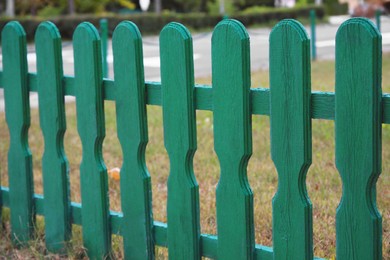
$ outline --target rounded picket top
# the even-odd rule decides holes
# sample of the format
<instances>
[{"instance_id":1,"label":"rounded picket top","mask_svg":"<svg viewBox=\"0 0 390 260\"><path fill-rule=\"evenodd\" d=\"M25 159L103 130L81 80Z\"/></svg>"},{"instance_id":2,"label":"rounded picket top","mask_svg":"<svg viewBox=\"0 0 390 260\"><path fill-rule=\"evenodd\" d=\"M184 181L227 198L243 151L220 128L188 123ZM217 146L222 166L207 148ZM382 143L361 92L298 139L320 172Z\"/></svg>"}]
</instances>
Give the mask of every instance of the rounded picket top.
<instances>
[{"instance_id":1,"label":"rounded picket top","mask_svg":"<svg viewBox=\"0 0 390 260\"><path fill-rule=\"evenodd\" d=\"M114 31L113 36L113 41L120 40L125 40L122 38L127 37L132 41L136 40L141 40L142 38L141 34L136 24L130 21L123 21L117 25Z\"/></svg>"},{"instance_id":2,"label":"rounded picket top","mask_svg":"<svg viewBox=\"0 0 390 260\"><path fill-rule=\"evenodd\" d=\"M303 25L299 22L293 19L285 19L281 21L272 29L272 30L270 34L270 43L271 47L273 44L281 41L281 37L290 37L295 39L299 39L301 42L305 41L309 41L309 38L305 29ZM298 38L294 37L294 35L298 36Z\"/></svg>"},{"instance_id":3,"label":"rounded picket top","mask_svg":"<svg viewBox=\"0 0 390 260\"><path fill-rule=\"evenodd\" d=\"M100 41L100 36L98 31L95 27L94 25L89 22L84 22L80 24L79 24L76 29L73 35L73 40L74 42L79 40L82 42L89 40L87 41Z\"/></svg>"},{"instance_id":4,"label":"rounded picket top","mask_svg":"<svg viewBox=\"0 0 390 260\"><path fill-rule=\"evenodd\" d=\"M61 39L61 36L59 31L55 24L49 21L45 21L41 23L40 23L35 33L35 39L37 39L39 37L45 37L45 35L47 35L52 39Z\"/></svg>"},{"instance_id":5,"label":"rounded picket top","mask_svg":"<svg viewBox=\"0 0 390 260\"><path fill-rule=\"evenodd\" d=\"M17 21L11 21L6 24L2 30L2 39L14 40L14 37L16 37L20 39L26 38L26 34L24 29L22 25Z\"/></svg>"},{"instance_id":6,"label":"rounded picket top","mask_svg":"<svg viewBox=\"0 0 390 260\"><path fill-rule=\"evenodd\" d=\"M170 22L172 23L167 24L162 30L160 34L160 42L165 40L166 37L168 39L175 36L172 35L177 35L185 41L190 40L192 41L192 37L191 34L187 28L183 25L179 23L175 22Z\"/></svg>"},{"instance_id":7,"label":"rounded picket top","mask_svg":"<svg viewBox=\"0 0 390 260\"><path fill-rule=\"evenodd\" d=\"M342 23L338 30L336 34L336 41L345 34L348 34L348 37L353 37L350 39L355 39L359 34L359 37L368 37L381 39L381 34L375 24L367 18L358 17L356 18L352 18ZM364 35L367 34L367 36Z\"/></svg>"},{"instance_id":8,"label":"rounded picket top","mask_svg":"<svg viewBox=\"0 0 390 260\"><path fill-rule=\"evenodd\" d=\"M218 23L214 29L212 37L212 41L222 36L217 36L221 33L226 35L226 37L229 37L229 39L233 39L237 37L238 39L246 41L250 38L248 33L245 27L242 23L237 20L231 19L225 19Z\"/></svg>"}]
</instances>

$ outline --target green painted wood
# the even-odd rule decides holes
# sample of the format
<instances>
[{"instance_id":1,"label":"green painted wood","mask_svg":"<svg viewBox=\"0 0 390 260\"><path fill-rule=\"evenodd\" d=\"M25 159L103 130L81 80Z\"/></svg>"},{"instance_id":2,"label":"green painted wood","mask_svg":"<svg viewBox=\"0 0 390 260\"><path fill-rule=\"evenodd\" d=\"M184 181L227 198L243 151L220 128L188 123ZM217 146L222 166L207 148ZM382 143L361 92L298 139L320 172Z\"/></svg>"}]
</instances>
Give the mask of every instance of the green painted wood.
<instances>
[{"instance_id":1,"label":"green painted wood","mask_svg":"<svg viewBox=\"0 0 390 260\"><path fill-rule=\"evenodd\" d=\"M5 207L9 207L9 187L1 186L0 185L0 189L1 195L0 195L2 199L2 206Z\"/></svg>"},{"instance_id":2,"label":"green painted wood","mask_svg":"<svg viewBox=\"0 0 390 260\"><path fill-rule=\"evenodd\" d=\"M335 96L333 92L321 92L313 91L311 95L311 119L317 119L334 120L335 115L334 104ZM269 89L261 88L251 88L251 113L254 115L269 115ZM195 85L195 105L197 110L205 110L212 111L213 109L212 96L212 90L211 86ZM154 105L161 106L161 84L154 82L145 82L146 102L149 105ZM115 100L115 92L114 81L110 79L104 79L103 82L104 100L113 101ZM390 94L383 94L382 99L382 104L383 108L382 115L382 123L386 124L390 124ZM74 78L70 76L63 76L63 85L65 89L65 95L74 96ZM34 73L29 73L27 82L29 91L35 93L37 89L36 76ZM3 72L0 70L0 88L3 88Z\"/></svg>"},{"instance_id":3,"label":"green painted wood","mask_svg":"<svg viewBox=\"0 0 390 260\"><path fill-rule=\"evenodd\" d=\"M168 245L169 259L200 259L200 235L198 185L193 172L193 157L197 148L196 135L196 124L194 100L194 79L192 37L185 27L177 23L169 23L162 31L160 35L161 68L163 120L164 134L164 143L170 159L170 172L168 180L168 202L167 209L168 231Z\"/></svg>"},{"instance_id":4,"label":"green painted wood","mask_svg":"<svg viewBox=\"0 0 390 260\"><path fill-rule=\"evenodd\" d=\"M70 211L69 176L68 163L64 152L63 141L64 135L66 128L66 122L64 104L64 89L62 83L63 72L62 63L62 55L61 38L58 30L52 22L45 22L39 25L35 35L35 44L37 56L37 80L38 84L40 125L42 130L45 144L42 162L42 168L45 204L45 239L48 250L55 252L65 252L66 248L65 242L69 240L71 235Z\"/></svg>"},{"instance_id":5,"label":"green painted wood","mask_svg":"<svg viewBox=\"0 0 390 260\"><path fill-rule=\"evenodd\" d=\"M347 135L347 128L353 127L354 131L350 139L341 141L343 149L341 149L342 155L337 156L337 160L341 161L343 172L340 170L343 179L344 187L344 192L342 201L338 210L337 224L338 234L338 258L347 259L381 259L381 219L375 205L375 184L380 171L380 122L388 123L390 111L388 107L390 103L390 99L389 95L381 95L379 85L380 87L380 37L377 31L371 27L373 26L364 20L353 20L339 30L344 32L345 36L340 36L345 44L347 38L351 42L350 38L357 39L357 43L353 41L355 45L348 45L344 44L344 47L340 47L338 58L340 71L344 70L349 71L348 77L338 72L338 89L342 86L346 86L342 88L341 97L345 98L347 102L340 98L339 90L337 90L337 99L336 128L342 129L342 134ZM335 97L333 93L317 93L313 92L311 95L311 100L306 107L311 107L308 117L332 119L335 117ZM267 100L270 96L270 91L266 89L255 89L248 90L249 100L249 106L252 114L271 114L271 120L272 130L276 123L272 123L275 115L273 107L275 95L271 94L271 103ZM206 86L198 86L192 89L191 94L190 102L193 102L192 109L211 110L218 111L213 103L216 98L213 92L216 90ZM220 258L220 240L217 244L217 236L199 235L199 255L216 258ZM99 111L102 106L103 99L110 100L120 99L119 97L123 93L116 88L117 83L111 80L100 80L99 88L101 97L99 99L101 103L93 103L95 111ZM160 105L165 103L162 97L166 97L165 96L159 83L147 83L143 86L145 93L143 98L150 104ZM102 210L100 216L106 214L108 220L106 221L111 228L107 233L118 233L125 232L124 216L119 213ZM39 75L27 74L27 71L21 75L25 79L21 85L25 86L22 93L25 97L28 91L41 93L42 88ZM153 239L157 245L166 246L172 242L169 238L169 230L165 224L158 224L154 223L153 230ZM65 94L75 95L80 98L79 84L80 82L76 75L76 79L69 77L63 77L61 81L65 89ZM253 255L255 259L269 259L273 258L278 259L277 252L273 253L269 248L256 245ZM38 214L46 214L46 207L42 195L33 195L31 191L31 208L35 210ZM71 203L71 221L77 224L81 224L82 214L84 220L85 211L80 204ZM367 64L360 66L351 66L351 64L358 64L359 58L349 59L355 55L360 54L359 47L369 46L370 50L375 54L370 56L365 53L361 59L368 60ZM94 157L98 170L104 168L101 157L101 141L104 136L99 134L95 139L98 148L94 150L96 156ZM12 188L10 193L2 188L1 196L5 206L12 205ZM0 74L0 78L1 84L7 85L7 73L5 72ZM368 128L370 134L369 138L360 134L368 135L362 129L358 129L358 125L363 125ZM364 239L349 239L359 235L359 232L363 234L370 234ZM359 111L354 114L343 107L345 103L350 107ZM356 37L352 34L363 31L367 38ZM362 104L369 103L370 111L363 110ZM97 77L92 80L84 80L89 84L98 82ZM295 85L295 80L290 78L289 83L282 86L285 88L290 86L292 81ZM357 167L362 157L366 164L362 167ZM88 49L89 50L99 49L98 42ZM95 76L100 69L98 66L91 70ZM350 216L350 213L345 213L345 208L350 209L355 215ZM18 60L24 62L25 57L19 53ZM370 252L363 256L361 247ZM353 170L357 173L358 178L348 172ZM304 190L304 181L298 180L302 185L300 189ZM348 248L360 248L357 253ZM355 203L359 200L364 201L364 199L369 203ZM367 71L372 76L367 78L364 76ZM352 196L351 190L361 194ZM93 125L99 129L102 124L98 123ZM367 157L367 152L363 153L363 149L371 151ZM345 234L350 231L352 235L348 238ZM353 86L355 87L352 92L347 86ZM310 97L310 89L309 94L305 93L304 98ZM350 120L344 120L349 112ZM347 143L356 136L358 141L354 139L351 143ZM243 50L238 56L245 54L247 52ZM383 104L383 115L381 115L381 104ZM192 149L189 153L191 158L193 156ZM280 59L287 59L285 55L280 57ZM369 250L366 249L367 246L375 249ZM352 142L354 144L353 148L349 148ZM27 141L25 144L24 148L27 148ZM350 158L358 160L345 160ZM228 63L224 67L232 65ZM355 84L359 80L361 84ZM139 88L142 85L137 82ZM190 177L194 177L191 171ZM227 45L232 43L228 40ZM289 77L288 73L283 76ZM54 85L60 84L55 81ZM294 77L298 74L292 73ZM364 77L363 81L359 76ZM7 86L4 91L7 93ZM28 131L24 127L23 131ZM278 44L284 44L279 41ZM180 66L182 69L186 66ZM193 79L191 85L193 88ZM100 255L94 258L100 258ZM360 27L355 28L358 24ZM142 95L140 91L138 95ZM294 63L294 66L299 63ZM359 85L356 90L356 85ZM247 185L244 180L244 185ZM347 53L350 55L343 55ZM358 116L356 120L356 113ZM307 196L305 193L303 197Z\"/></svg>"},{"instance_id":6,"label":"green painted wood","mask_svg":"<svg viewBox=\"0 0 390 260\"><path fill-rule=\"evenodd\" d=\"M381 18L382 10L378 9L375 12L376 27L377 26L379 33L381 30Z\"/></svg>"},{"instance_id":7,"label":"green painted wood","mask_svg":"<svg viewBox=\"0 0 390 260\"><path fill-rule=\"evenodd\" d=\"M253 208L253 196L247 178L247 164L252 152L252 135L250 105L250 52L249 37L243 25L238 21L226 19L219 23L214 30L212 38L212 75L214 114L214 147L220 163L220 178L216 192L217 214L218 254L218 259L253 259L255 246L254 239Z\"/></svg>"},{"instance_id":8,"label":"green painted wood","mask_svg":"<svg viewBox=\"0 0 390 260\"><path fill-rule=\"evenodd\" d=\"M108 20L106 19L100 19L99 23L100 25L101 40L102 48L102 65L103 75L106 79L108 76L108 63L107 59L108 47Z\"/></svg>"},{"instance_id":9,"label":"green painted wood","mask_svg":"<svg viewBox=\"0 0 390 260\"><path fill-rule=\"evenodd\" d=\"M101 48L100 37L95 27L91 23L84 22L77 27L73 37L74 53L77 126L82 145L82 159L80 167L82 210L83 242L88 251L88 256L92 259L99 259L107 256L111 249L111 238L109 224L109 206L108 193L107 172L102 157L102 143L105 136L104 102L103 103Z\"/></svg>"},{"instance_id":10,"label":"green painted wood","mask_svg":"<svg viewBox=\"0 0 390 260\"><path fill-rule=\"evenodd\" d=\"M28 131L30 124L29 92L27 82L27 62L26 35L21 25L17 22L9 22L2 31L3 78L5 107L5 115L9 130L10 136L10 145L8 153L8 167L9 185L10 191L9 196L10 200L12 237L13 242L18 245L26 244L33 234L33 228L35 217L33 202L33 185L32 158L28 144Z\"/></svg>"},{"instance_id":11,"label":"green painted wood","mask_svg":"<svg viewBox=\"0 0 390 260\"><path fill-rule=\"evenodd\" d=\"M309 11L310 16L310 20L311 38L311 48L312 60L316 60L317 59L316 40L316 11L313 9Z\"/></svg>"},{"instance_id":12,"label":"green painted wood","mask_svg":"<svg viewBox=\"0 0 390 260\"><path fill-rule=\"evenodd\" d=\"M0 177L0 213L1 211L0 218L0 223L1 223L5 222L3 220L2 211L3 213L4 202L3 193L1 191L2 186L1 185L1 175ZM2 231L1 229L0 231Z\"/></svg>"},{"instance_id":13,"label":"green painted wood","mask_svg":"<svg viewBox=\"0 0 390 260\"><path fill-rule=\"evenodd\" d=\"M334 113L335 115L334 107L335 109L334 102L335 98L334 93L330 92L318 92L314 91L311 95L311 118L314 119L321 119L334 120Z\"/></svg>"},{"instance_id":14,"label":"green painted wood","mask_svg":"<svg viewBox=\"0 0 390 260\"><path fill-rule=\"evenodd\" d=\"M122 233L124 240L124 252L127 259L154 259L154 250L152 229L153 225L152 209L151 200L152 201L150 176L146 168L145 159L145 149L148 141L147 120L145 90L143 59L142 42L141 35L136 25L132 22L124 21L118 25L114 32L113 38L114 68L116 95L116 114L118 130L118 137L122 146L123 156L123 163L120 174L121 196L121 202L125 225L122 228Z\"/></svg>"},{"instance_id":15,"label":"green painted wood","mask_svg":"<svg viewBox=\"0 0 390 260\"><path fill-rule=\"evenodd\" d=\"M312 230L312 208L306 189L306 175L311 162L311 133L310 100L311 91L310 80L310 42L303 26L295 20L283 20L275 26L270 35L270 109L271 141L271 156L278 173L278 188L273 200L273 237L274 259L313 259Z\"/></svg>"},{"instance_id":16,"label":"green painted wood","mask_svg":"<svg viewBox=\"0 0 390 260\"><path fill-rule=\"evenodd\" d=\"M390 124L390 94L383 94L382 101L382 120L381 118L382 123L386 124Z\"/></svg>"},{"instance_id":17,"label":"green painted wood","mask_svg":"<svg viewBox=\"0 0 390 260\"><path fill-rule=\"evenodd\" d=\"M372 259L382 259L382 238L381 217L376 206L376 182L381 171L381 70L381 36L375 25L367 19L355 18L347 21L340 26L336 36L336 96L335 105L336 165L343 183L343 194L336 215L336 259L351 259L355 260Z\"/></svg>"},{"instance_id":18,"label":"green painted wood","mask_svg":"<svg viewBox=\"0 0 390 260\"><path fill-rule=\"evenodd\" d=\"M217 257L217 248L218 240L217 236L205 234L201 234L200 238L201 248L201 255L209 258L216 259ZM153 224L153 240L155 241L155 245L163 247L167 247L167 224L155 221ZM110 212L111 233L113 234L122 235L122 228L124 225L123 214L116 212ZM273 254L272 248L260 245L256 245L255 250L255 259L260 260L270 260L274 259ZM72 223L77 225L81 225L81 204L72 202L71 205L72 218L71 219ZM40 215L44 215L44 201L42 196L35 194L34 197L34 203L36 210L36 214ZM5 207L9 207L9 192L8 188L4 187L0 187L0 191ZM316 257L313 259L322 259Z\"/></svg>"}]
</instances>

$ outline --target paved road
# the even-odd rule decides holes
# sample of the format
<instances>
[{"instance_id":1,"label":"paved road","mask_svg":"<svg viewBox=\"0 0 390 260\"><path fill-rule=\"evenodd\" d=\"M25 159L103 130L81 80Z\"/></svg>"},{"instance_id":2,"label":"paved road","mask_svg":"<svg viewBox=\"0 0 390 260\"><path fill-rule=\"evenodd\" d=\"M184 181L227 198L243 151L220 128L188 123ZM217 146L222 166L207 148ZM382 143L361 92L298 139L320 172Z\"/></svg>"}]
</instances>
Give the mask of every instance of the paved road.
<instances>
[{"instance_id":1,"label":"paved road","mask_svg":"<svg viewBox=\"0 0 390 260\"><path fill-rule=\"evenodd\" d=\"M339 17L331 17L330 23L317 25L317 56L319 60L330 59L334 59L335 53L335 44L334 40L339 25L349 17L344 16ZM211 33L193 34L194 60L195 78L211 76ZM248 32L250 36L251 50L251 67L252 71L268 68L268 41L271 28L260 28L258 29L249 29ZM143 42L145 74L146 81L160 81L160 64L159 55L158 36L148 36L143 38ZM64 75L74 75L73 66L73 51L71 42L63 42L63 51ZM390 17L382 17L381 24L383 47L383 52L390 52ZM30 72L36 72L36 56L34 51L34 44L28 45L28 64ZM108 55L109 71L109 77L113 77L113 59L111 45L109 41ZM37 101L37 97L33 94L31 98L31 105L36 107ZM3 108L3 96L1 91L0 96L0 112ZM306 28L306 29L310 36L310 29ZM0 54L0 61L3 60ZM0 70L2 65L0 64Z\"/></svg>"},{"instance_id":2,"label":"paved road","mask_svg":"<svg viewBox=\"0 0 390 260\"><path fill-rule=\"evenodd\" d=\"M348 18L347 16L331 17L329 24L322 24L317 26L317 43L316 41L318 59L334 59L335 53L335 46L334 41L337 30L340 24ZM194 60L195 77L208 77L211 73L211 33L193 34ZM251 50L251 66L252 70L264 69L268 68L268 42L271 29L267 28L261 28L257 29L249 29L248 32L250 36ZM143 38L143 42L145 73L145 77L147 81L160 81L160 64L159 55L158 36L148 36ZM64 73L67 75L74 75L73 66L73 50L71 42L63 42L63 51ZM383 41L383 51L390 51L390 17L382 17L381 25ZM28 54L29 72L36 72L36 57L34 45L30 44L28 47ZM113 76L112 66L113 60L111 45L109 41L108 53L109 73L109 77ZM306 28L309 35L310 35L310 29ZM0 54L0 61L3 59ZM2 65L0 64L0 70Z\"/></svg>"}]
</instances>

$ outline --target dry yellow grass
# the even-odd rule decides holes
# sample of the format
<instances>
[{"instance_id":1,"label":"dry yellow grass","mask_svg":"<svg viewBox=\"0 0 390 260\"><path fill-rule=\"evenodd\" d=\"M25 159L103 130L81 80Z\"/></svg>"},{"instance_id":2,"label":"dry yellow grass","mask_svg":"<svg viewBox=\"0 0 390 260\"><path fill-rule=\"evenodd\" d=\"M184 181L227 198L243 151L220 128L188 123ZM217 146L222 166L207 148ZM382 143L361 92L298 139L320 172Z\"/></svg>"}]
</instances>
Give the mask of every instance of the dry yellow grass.
<instances>
[{"instance_id":1,"label":"dry yellow grass","mask_svg":"<svg viewBox=\"0 0 390 260\"><path fill-rule=\"evenodd\" d=\"M334 121L313 120L313 163L309 170L307 177L308 192L313 204L314 248L316 256L331 258L335 256L335 212L341 196L341 180L334 164ZM248 178L254 194L254 220L256 231L256 243L272 246L272 219L271 206L272 198L277 188L278 177L270 156L269 116L253 116L253 153L248 166ZM213 148L213 120L211 112L197 111L198 148L194 160L194 171L199 184L200 200L201 228L202 233L216 234L215 190L219 177L219 163ZM163 144L162 112L160 107L148 106L149 143L146 151L147 167L152 178L154 220L166 222L167 181L169 170L169 160ZM384 259L390 259L390 195L389 191L390 151L390 126L383 125L383 169L377 185L378 205L383 217L383 251ZM65 149L70 165L71 201L80 202L79 172L78 168L81 158L81 146L76 127L75 103L67 103L66 108L68 128L65 137ZM115 109L113 102L106 102L106 138L103 145L103 156L108 169L122 166L122 155L120 146L116 136ZM34 176L35 193L42 193L41 164L43 141L39 127L38 110L32 109L32 124L29 133L29 141L33 155ZM27 249L21 250L12 249L6 234L0 235L0 255L41 258L48 254L44 248L42 228L44 221L40 218L38 229L38 236ZM323 61L312 63L312 90L334 91L334 61ZM6 153L8 145L8 131L4 121L4 114L0 114L0 160L2 185L8 185ZM110 205L113 210L121 211L119 182L111 179L109 185ZM79 227L75 227L69 258L84 258ZM253 74L252 81L253 87L261 86L268 87L268 71L261 71ZM113 244L116 257L121 258L121 239L115 236ZM390 78L384 73L383 84L383 92L390 92ZM385 55L384 59L383 72L390 71L390 55ZM166 259L166 249L157 248L156 253L158 259ZM209 83L210 79L199 79L199 83Z\"/></svg>"}]
</instances>

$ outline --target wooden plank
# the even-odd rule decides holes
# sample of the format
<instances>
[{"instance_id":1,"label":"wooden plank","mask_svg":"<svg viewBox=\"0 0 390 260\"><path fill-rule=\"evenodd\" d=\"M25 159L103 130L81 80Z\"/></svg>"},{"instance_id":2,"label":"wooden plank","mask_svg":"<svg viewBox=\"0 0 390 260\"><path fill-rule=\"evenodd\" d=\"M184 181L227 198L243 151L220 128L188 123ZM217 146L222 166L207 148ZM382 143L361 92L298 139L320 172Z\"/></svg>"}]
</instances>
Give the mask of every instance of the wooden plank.
<instances>
[{"instance_id":1,"label":"wooden plank","mask_svg":"<svg viewBox=\"0 0 390 260\"><path fill-rule=\"evenodd\" d=\"M195 90L194 88L195 94L195 108L198 109L202 108L202 110L205 110L212 111L213 107L213 103L212 94L213 94L212 89L210 86L202 85L195 85Z\"/></svg>"},{"instance_id":2,"label":"wooden plank","mask_svg":"<svg viewBox=\"0 0 390 260\"><path fill-rule=\"evenodd\" d=\"M26 35L21 25L17 22L9 22L4 28L2 33L3 75L5 110L5 115L10 134L10 145L8 153L8 171L10 192L9 195L10 200L12 237L13 242L18 245L26 244L33 234L33 227L35 219L35 215L33 205L33 184L32 157L28 145L28 131L30 124L30 117L29 94L27 82L27 60Z\"/></svg>"},{"instance_id":3,"label":"wooden plank","mask_svg":"<svg viewBox=\"0 0 390 260\"><path fill-rule=\"evenodd\" d=\"M383 94L382 99L382 119L381 121L385 124L390 124L390 94Z\"/></svg>"},{"instance_id":4,"label":"wooden plank","mask_svg":"<svg viewBox=\"0 0 390 260\"><path fill-rule=\"evenodd\" d=\"M381 217L376 206L376 182L381 171L381 70L381 35L373 23L366 19L356 18L347 21L340 26L336 38L336 96L335 105L336 165L343 183L343 193L336 215L336 259L382 259L382 238Z\"/></svg>"},{"instance_id":5,"label":"wooden plank","mask_svg":"<svg viewBox=\"0 0 390 260\"><path fill-rule=\"evenodd\" d=\"M269 115L269 89L261 88L257 88L255 89L251 89L251 113L254 114L265 115Z\"/></svg>"},{"instance_id":6,"label":"wooden plank","mask_svg":"<svg viewBox=\"0 0 390 260\"><path fill-rule=\"evenodd\" d=\"M0 190L1 194L2 202L3 207L9 207L9 187L1 186L0 185Z\"/></svg>"},{"instance_id":7,"label":"wooden plank","mask_svg":"<svg viewBox=\"0 0 390 260\"><path fill-rule=\"evenodd\" d=\"M3 193L1 192L1 188L0 190L0 223L1 223L5 222L3 220L3 216L2 211L3 213L4 202ZM1 187L1 176L0 178L0 189Z\"/></svg>"},{"instance_id":8,"label":"wooden plank","mask_svg":"<svg viewBox=\"0 0 390 260\"><path fill-rule=\"evenodd\" d=\"M313 259L312 217L312 207L306 189L306 175L311 162L312 154L310 106L311 87L310 82L310 42L303 26L295 20L283 20L275 26L270 35L270 109L271 143L271 156L278 173L278 189L273 199L273 246L275 259Z\"/></svg>"},{"instance_id":9,"label":"wooden plank","mask_svg":"<svg viewBox=\"0 0 390 260\"><path fill-rule=\"evenodd\" d=\"M164 136L164 143L170 159L170 172L168 180L168 202L167 209L168 231L168 250L170 259L200 259L200 235L198 185L193 172L193 157L196 150L196 125L194 99L194 79L192 37L185 27L177 23L169 23L162 31L160 35L161 68L162 90L162 101Z\"/></svg>"},{"instance_id":10,"label":"wooden plank","mask_svg":"<svg viewBox=\"0 0 390 260\"><path fill-rule=\"evenodd\" d=\"M42 168L45 203L45 234L46 246L49 251L63 253L66 251L66 243L70 238L71 234L69 180L69 172L67 159L64 152L63 142L64 134L66 130L66 122L64 100L64 89L62 83L63 72L62 63L62 55L61 38L58 30L52 22L45 22L39 25L35 35L35 44L37 56L37 76L39 100L40 124L43 134L45 144L42 162Z\"/></svg>"},{"instance_id":11,"label":"wooden plank","mask_svg":"<svg viewBox=\"0 0 390 260\"><path fill-rule=\"evenodd\" d=\"M317 119L334 120L335 115L334 108L335 97L333 92L321 92L313 91L311 99L311 119ZM269 89L259 88L251 88L251 113L254 115L269 115ZM205 110L212 111L213 109L212 96L212 90L211 86L195 85L195 105L197 110ZM147 104L161 106L161 84L157 82L145 82L145 87ZM112 79L104 79L103 82L104 96L104 100L115 101L115 88L113 87L114 83ZM383 94L382 99L383 112L381 121L385 124L390 124L390 94ZM74 96L74 78L69 76L64 76L63 80L63 84L65 88L65 95ZM30 92L36 92L37 88L36 77L35 73L28 73L28 87ZM0 88L3 88L3 72L0 70Z\"/></svg>"},{"instance_id":12,"label":"wooden plank","mask_svg":"<svg viewBox=\"0 0 390 260\"><path fill-rule=\"evenodd\" d=\"M156 246L168 247L167 230L167 225L168 224L156 221L155 220L153 229L154 233L154 239Z\"/></svg>"},{"instance_id":13,"label":"wooden plank","mask_svg":"<svg viewBox=\"0 0 390 260\"><path fill-rule=\"evenodd\" d=\"M119 235L123 237L122 230L123 230L122 226L126 226L125 221L123 221L123 214L122 212L118 212L110 211L110 220L111 234Z\"/></svg>"},{"instance_id":14,"label":"wooden plank","mask_svg":"<svg viewBox=\"0 0 390 260\"><path fill-rule=\"evenodd\" d=\"M75 72L75 81L77 120L77 126L82 145L82 161L80 167L82 210L83 241L85 246L88 251L88 256L93 259L103 258L107 256L111 249L111 236L109 226L109 203L108 194L107 171L102 158L102 143L105 136L105 125L102 80L102 65L100 37L95 27L91 23L84 22L77 27L73 37Z\"/></svg>"},{"instance_id":15,"label":"wooden plank","mask_svg":"<svg viewBox=\"0 0 390 260\"><path fill-rule=\"evenodd\" d=\"M254 238L253 209L253 196L247 178L246 167L252 152L252 135L250 105L250 55L249 36L241 23L234 20L224 20L215 27L212 38L212 75L214 114L214 147L220 163L221 174L216 193L217 213L218 253L218 259L253 259L255 247Z\"/></svg>"},{"instance_id":16,"label":"wooden plank","mask_svg":"<svg viewBox=\"0 0 390 260\"><path fill-rule=\"evenodd\" d=\"M33 92L37 92L38 87L37 84L37 77L36 73L28 73L28 77L27 82L29 91Z\"/></svg>"},{"instance_id":17,"label":"wooden plank","mask_svg":"<svg viewBox=\"0 0 390 260\"><path fill-rule=\"evenodd\" d=\"M334 120L334 113L335 115L334 109L335 107L334 102L335 98L334 93L330 92L317 92L315 91L311 93L311 118L314 119L319 119Z\"/></svg>"},{"instance_id":18,"label":"wooden plank","mask_svg":"<svg viewBox=\"0 0 390 260\"><path fill-rule=\"evenodd\" d=\"M269 247L261 245L256 245L255 248L255 259L258 260L274 260L275 258L274 259L273 249Z\"/></svg>"},{"instance_id":19,"label":"wooden plank","mask_svg":"<svg viewBox=\"0 0 390 260\"><path fill-rule=\"evenodd\" d=\"M72 224L76 224L81 226L82 224L82 217L81 206L83 206L79 203L71 202L71 211L72 215L71 216L71 220Z\"/></svg>"},{"instance_id":20,"label":"wooden plank","mask_svg":"<svg viewBox=\"0 0 390 260\"><path fill-rule=\"evenodd\" d=\"M146 168L145 159L145 151L148 140L146 105L143 59L142 44L141 34L135 24L131 22L125 21L118 25L114 32L113 38L114 68L116 95L116 114L118 130L118 137L122 146L123 156L123 163L120 174L121 198L121 202L125 225L122 228L122 233L124 240L124 254L127 259L154 259L154 249L152 233L153 221L152 217L151 190L150 176Z\"/></svg>"}]
</instances>

